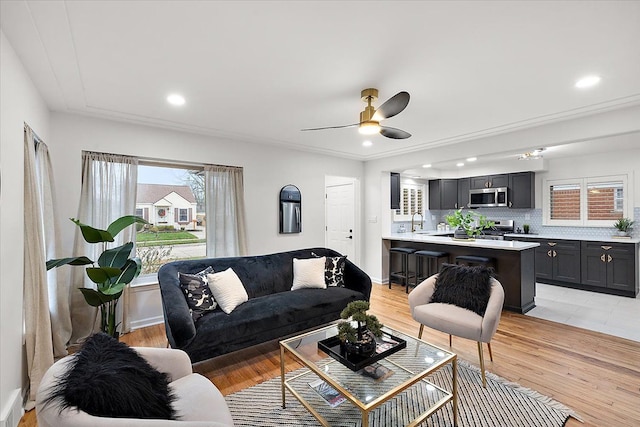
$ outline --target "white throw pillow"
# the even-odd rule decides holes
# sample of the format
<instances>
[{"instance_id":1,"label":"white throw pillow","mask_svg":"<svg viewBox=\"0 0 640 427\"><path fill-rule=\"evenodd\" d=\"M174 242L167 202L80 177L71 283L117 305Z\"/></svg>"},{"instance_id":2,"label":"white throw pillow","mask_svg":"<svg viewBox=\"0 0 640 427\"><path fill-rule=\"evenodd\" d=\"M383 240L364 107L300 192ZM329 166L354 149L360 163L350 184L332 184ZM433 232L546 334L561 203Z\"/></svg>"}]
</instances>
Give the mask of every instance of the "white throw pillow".
<instances>
[{"instance_id":1,"label":"white throw pillow","mask_svg":"<svg viewBox=\"0 0 640 427\"><path fill-rule=\"evenodd\" d=\"M248 300L248 295L241 281L232 268L228 268L227 270L212 274L207 274L208 284L216 301L220 307L226 314L230 314L236 307Z\"/></svg>"},{"instance_id":2,"label":"white throw pillow","mask_svg":"<svg viewBox=\"0 0 640 427\"><path fill-rule=\"evenodd\" d=\"M293 284L291 290L294 290L306 288L326 288L325 273L326 257L321 257L317 258L301 259L293 258Z\"/></svg>"}]
</instances>

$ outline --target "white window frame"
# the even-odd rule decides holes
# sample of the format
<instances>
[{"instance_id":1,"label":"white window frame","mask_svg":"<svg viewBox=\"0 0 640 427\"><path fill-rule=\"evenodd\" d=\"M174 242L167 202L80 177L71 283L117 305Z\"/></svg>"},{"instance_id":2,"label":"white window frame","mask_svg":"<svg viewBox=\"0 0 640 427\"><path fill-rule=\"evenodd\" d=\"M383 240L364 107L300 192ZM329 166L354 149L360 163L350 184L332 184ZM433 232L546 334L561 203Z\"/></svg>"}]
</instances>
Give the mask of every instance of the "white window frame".
<instances>
[{"instance_id":1,"label":"white window frame","mask_svg":"<svg viewBox=\"0 0 640 427\"><path fill-rule=\"evenodd\" d=\"M189 208L178 208L178 218L176 222L181 223L179 224L185 223L189 223ZM182 218L183 210L185 215L185 219L183 222Z\"/></svg>"},{"instance_id":2,"label":"white window frame","mask_svg":"<svg viewBox=\"0 0 640 427\"><path fill-rule=\"evenodd\" d=\"M593 227L612 227L614 220L588 220L587 188L589 184L603 183L615 181L621 181L623 185L622 214L623 217L632 217L633 197L632 189L630 184L629 174L615 175L591 177L585 177L570 179L547 179L543 180L543 226L570 226ZM555 220L550 217L551 196L550 187L553 185L569 185L571 184L580 186L580 220Z\"/></svg>"},{"instance_id":3,"label":"white window frame","mask_svg":"<svg viewBox=\"0 0 640 427\"><path fill-rule=\"evenodd\" d=\"M426 185L421 183L413 182L401 182L401 201L400 199L401 206L404 202L403 195L406 188L411 195L411 190L415 190L417 194L421 190L422 200L422 211L418 212L424 216L425 211L426 201L425 194L426 196ZM400 209L396 210L393 210L393 222L404 221L412 221L412 214L402 214ZM415 203L417 204L417 200Z\"/></svg>"}]
</instances>

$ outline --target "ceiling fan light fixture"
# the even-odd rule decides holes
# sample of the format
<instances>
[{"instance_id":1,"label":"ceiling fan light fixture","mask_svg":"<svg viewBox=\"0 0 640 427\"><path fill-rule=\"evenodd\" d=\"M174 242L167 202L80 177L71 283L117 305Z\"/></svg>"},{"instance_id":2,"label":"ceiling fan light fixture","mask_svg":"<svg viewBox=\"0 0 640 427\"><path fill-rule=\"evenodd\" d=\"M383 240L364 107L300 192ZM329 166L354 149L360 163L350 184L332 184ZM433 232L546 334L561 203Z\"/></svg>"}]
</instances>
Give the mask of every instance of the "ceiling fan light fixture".
<instances>
[{"instance_id":1,"label":"ceiling fan light fixture","mask_svg":"<svg viewBox=\"0 0 640 427\"><path fill-rule=\"evenodd\" d=\"M358 131L362 134L365 135L371 135L379 133L381 128L380 127L379 122L370 120L371 121L367 121L360 123Z\"/></svg>"}]
</instances>

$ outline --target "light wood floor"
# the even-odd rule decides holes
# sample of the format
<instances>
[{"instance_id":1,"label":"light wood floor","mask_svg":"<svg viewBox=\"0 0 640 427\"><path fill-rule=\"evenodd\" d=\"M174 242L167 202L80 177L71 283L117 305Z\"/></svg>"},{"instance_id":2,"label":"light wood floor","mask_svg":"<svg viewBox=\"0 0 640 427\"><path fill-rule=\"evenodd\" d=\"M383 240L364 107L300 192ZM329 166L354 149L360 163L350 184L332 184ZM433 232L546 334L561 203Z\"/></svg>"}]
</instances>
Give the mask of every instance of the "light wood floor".
<instances>
[{"instance_id":1,"label":"light wood floor","mask_svg":"<svg viewBox=\"0 0 640 427\"><path fill-rule=\"evenodd\" d=\"M586 426L640 426L640 343L557 323L504 311L499 328L492 342L494 361L489 361L485 347L485 363L489 371L553 398L575 410L585 420L584 425L570 418L568 427ZM196 364L194 369L206 376L226 395L280 375L278 342L272 342ZM386 325L416 336L419 327L409 314L406 292L397 285L391 290L381 285L374 285L371 300L372 312ZM124 336L122 340L130 345L164 347L166 343L163 326L159 325L138 330ZM477 364L477 343L454 337L452 350L464 359ZM425 328L423 339L443 347L448 347L448 335ZM24 416L19 426L29 427L36 426L35 413L32 411ZM294 362L288 362L288 369L295 369L299 366ZM638 318L628 320L638 323Z\"/></svg>"}]
</instances>

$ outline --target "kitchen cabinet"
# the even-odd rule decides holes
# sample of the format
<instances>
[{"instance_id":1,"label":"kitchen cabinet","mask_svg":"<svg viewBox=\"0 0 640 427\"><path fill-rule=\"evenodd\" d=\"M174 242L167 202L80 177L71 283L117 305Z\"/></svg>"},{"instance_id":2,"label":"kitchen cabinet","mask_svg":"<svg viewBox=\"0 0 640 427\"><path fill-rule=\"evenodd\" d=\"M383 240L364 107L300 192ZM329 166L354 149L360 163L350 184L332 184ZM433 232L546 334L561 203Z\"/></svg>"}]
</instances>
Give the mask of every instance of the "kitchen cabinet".
<instances>
[{"instance_id":1,"label":"kitchen cabinet","mask_svg":"<svg viewBox=\"0 0 640 427\"><path fill-rule=\"evenodd\" d=\"M520 173L513 173L508 175L509 186L508 184L509 191L508 195L510 208L527 209L531 209L535 208L535 172L522 172Z\"/></svg>"},{"instance_id":2,"label":"kitchen cabinet","mask_svg":"<svg viewBox=\"0 0 640 427\"><path fill-rule=\"evenodd\" d=\"M494 188L503 187L509 187L509 174L500 174L498 175L478 176L470 178L470 189Z\"/></svg>"},{"instance_id":3,"label":"kitchen cabinet","mask_svg":"<svg viewBox=\"0 0 640 427\"><path fill-rule=\"evenodd\" d=\"M634 289L637 289L636 261L634 245L626 244L620 244L605 242L588 242L584 241L582 245L582 283L589 286L601 287L612 290L632 292L635 295Z\"/></svg>"},{"instance_id":4,"label":"kitchen cabinet","mask_svg":"<svg viewBox=\"0 0 640 427\"><path fill-rule=\"evenodd\" d=\"M540 247L536 248L535 254L536 272L536 278L573 283L581 283L581 272L580 265L581 259L580 242L573 240L538 240Z\"/></svg>"},{"instance_id":5,"label":"kitchen cabinet","mask_svg":"<svg viewBox=\"0 0 640 427\"><path fill-rule=\"evenodd\" d=\"M457 180L457 186L458 192L457 203L455 207L458 209L463 208L468 208L469 200L470 178L463 178Z\"/></svg>"},{"instance_id":6,"label":"kitchen cabinet","mask_svg":"<svg viewBox=\"0 0 640 427\"><path fill-rule=\"evenodd\" d=\"M391 209L394 210L400 209L401 187L400 174L391 172L390 175L390 181Z\"/></svg>"},{"instance_id":7,"label":"kitchen cabinet","mask_svg":"<svg viewBox=\"0 0 640 427\"><path fill-rule=\"evenodd\" d=\"M429 180L429 209L443 210L450 209L456 209L458 202L458 180L454 179L441 179L437 180Z\"/></svg>"}]
</instances>

